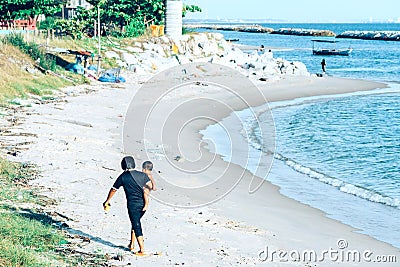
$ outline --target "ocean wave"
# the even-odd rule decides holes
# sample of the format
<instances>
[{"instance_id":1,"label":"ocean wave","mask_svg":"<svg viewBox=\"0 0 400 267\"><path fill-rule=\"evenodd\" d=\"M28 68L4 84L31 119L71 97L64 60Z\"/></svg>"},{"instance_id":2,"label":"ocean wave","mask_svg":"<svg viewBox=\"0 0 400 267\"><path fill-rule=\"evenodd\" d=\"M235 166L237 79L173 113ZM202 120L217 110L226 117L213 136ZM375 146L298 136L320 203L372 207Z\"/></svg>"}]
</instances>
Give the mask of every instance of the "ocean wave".
<instances>
[{"instance_id":1,"label":"ocean wave","mask_svg":"<svg viewBox=\"0 0 400 267\"><path fill-rule=\"evenodd\" d=\"M342 180L326 175L310 168L302 165L276 152L274 158L283 162L288 166L294 170L326 184L330 185L338 189L342 192L356 196L369 201L378 203L393 207L400 209L400 199L388 197L368 189L342 181Z\"/></svg>"},{"instance_id":2,"label":"ocean wave","mask_svg":"<svg viewBox=\"0 0 400 267\"><path fill-rule=\"evenodd\" d=\"M367 188L333 177L309 167L303 165L267 147L264 143L263 136L261 132L261 124L265 127L259 113L255 115L259 118L255 121L254 117L244 116L243 121L243 127L241 133L242 135L253 148L264 153L274 153L274 158L281 161L294 170L318 181L332 186L344 193L350 194L369 201L382 204L400 209L400 199L396 196L391 197ZM282 106L285 108L291 104L297 105L305 102L309 99L301 99L301 101L297 100L297 101L281 103L275 106L269 105L273 108L278 108ZM375 91L374 93L380 93L390 91L398 92L398 85L391 84L391 88L381 89ZM364 97L364 93L360 94L355 93L350 96L360 95Z\"/></svg>"}]
</instances>

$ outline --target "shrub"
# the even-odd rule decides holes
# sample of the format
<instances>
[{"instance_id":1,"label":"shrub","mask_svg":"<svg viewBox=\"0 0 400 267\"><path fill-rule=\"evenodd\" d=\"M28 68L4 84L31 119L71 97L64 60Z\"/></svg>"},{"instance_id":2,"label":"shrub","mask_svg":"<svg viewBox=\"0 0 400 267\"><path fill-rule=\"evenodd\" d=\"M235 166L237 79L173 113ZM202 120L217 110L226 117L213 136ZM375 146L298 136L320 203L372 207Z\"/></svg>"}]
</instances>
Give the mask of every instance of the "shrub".
<instances>
[{"instance_id":1,"label":"shrub","mask_svg":"<svg viewBox=\"0 0 400 267\"><path fill-rule=\"evenodd\" d=\"M121 35L124 37L136 37L144 34L146 30L146 26L144 22L141 18L135 17L125 28L125 32Z\"/></svg>"},{"instance_id":2,"label":"shrub","mask_svg":"<svg viewBox=\"0 0 400 267\"><path fill-rule=\"evenodd\" d=\"M39 29L42 30L54 29L55 28L55 24L56 18L52 17L46 17L46 19L45 20L40 22Z\"/></svg>"},{"instance_id":3,"label":"shrub","mask_svg":"<svg viewBox=\"0 0 400 267\"><path fill-rule=\"evenodd\" d=\"M66 20L60 19L55 21L55 27L53 28L60 30L60 31L65 33L70 36L74 39L81 39L84 35L84 30L87 25L87 22L83 21L75 20Z\"/></svg>"},{"instance_id":4,"label":"shrub","mask_svg":"<svg viewBox=\"0 0 400 267\"><path fill-rule=\"evenodd\" d=\"M3 42L10 44L16 47L22 51L23 52L29 55L33 60L38 61L39 65L40 66L46 70L50 70L54 71L56 67L56 63L54 58L50 55L46 54L38 45L32 42L30 43L25 42L24 37L20 34L16 34L12 34L6 35L3 40Z\"/></svg>"}]
</instances>

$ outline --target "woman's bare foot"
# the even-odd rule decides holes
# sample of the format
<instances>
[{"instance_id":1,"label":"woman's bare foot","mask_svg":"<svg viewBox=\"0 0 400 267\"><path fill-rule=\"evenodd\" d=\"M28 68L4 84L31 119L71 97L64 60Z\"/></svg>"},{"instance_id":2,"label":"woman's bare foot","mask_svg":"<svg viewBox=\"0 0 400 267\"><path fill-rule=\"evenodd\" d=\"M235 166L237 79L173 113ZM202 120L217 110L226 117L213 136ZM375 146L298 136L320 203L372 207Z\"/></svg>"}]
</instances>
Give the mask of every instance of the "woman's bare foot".
<instances>
[{"instance_id":1,"label":"woman's bare foot","mask_svg":"<svg viewBox=\"0 0 400 267\"><path fill-rule=\"evenodd\" d=\"M134 253L136 256L146 256L148 255L144 252L142 251L138 251Z\"/></svg>"},{"instance_id":2,"label":"woman's bare foot","mask_svg":"<svg viewBox=\"0 0 400 267\"><path fill-rule=\"evenodd\" d=\"M128 248L130 251L134 251L134 244L131 244L131 242L128 246Z\"/></svg>"}]
</instances>

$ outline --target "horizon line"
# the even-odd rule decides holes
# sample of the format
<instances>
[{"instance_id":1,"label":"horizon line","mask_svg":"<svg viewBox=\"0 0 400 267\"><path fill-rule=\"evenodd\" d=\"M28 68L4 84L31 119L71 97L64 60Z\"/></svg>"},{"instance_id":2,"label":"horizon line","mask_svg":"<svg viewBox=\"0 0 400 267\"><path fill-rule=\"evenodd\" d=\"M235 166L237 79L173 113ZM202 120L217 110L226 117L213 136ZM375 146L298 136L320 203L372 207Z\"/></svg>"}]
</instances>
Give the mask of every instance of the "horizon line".
<instances>
[{"instance_id":1,"label":"horizon line","mask_svg":"<svg viewBox=\"0 0 400 267\"><path fill-rule=\"evenodd\" d=\"M372 20L350 21L313 21L311 22L297 21L280 20L276 19L248 19L232 18L228 19L214 18L185 18L184 21L205 21L226 22L254 22L275 23L297 23L310 24L314 23L323 24L327 24L332 23L330 24L339 23L347 24L354 23L360 23L364 24L373 23L381 23L396 24L400 23L400 18L396 21L395 21L391 19L385 20Z\"/></svg>"}]
</instances>

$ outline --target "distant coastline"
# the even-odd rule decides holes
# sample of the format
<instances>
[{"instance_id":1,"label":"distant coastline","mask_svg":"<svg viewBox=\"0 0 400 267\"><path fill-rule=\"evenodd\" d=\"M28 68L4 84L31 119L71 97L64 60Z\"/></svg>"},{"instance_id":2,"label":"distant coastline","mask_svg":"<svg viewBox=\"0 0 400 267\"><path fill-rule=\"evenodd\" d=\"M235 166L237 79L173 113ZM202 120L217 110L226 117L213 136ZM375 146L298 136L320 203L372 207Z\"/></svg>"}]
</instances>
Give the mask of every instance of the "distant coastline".
<instances>
[{"instance_id":1,"label":"distant coastline","mask_svg":"<svg viewBox=\"0 0 400 267\"><path fill-rule=\"evenodd\" d=\"M262 33L279 34L288 35L311 36L318 36L333 37L337 35L333 32L328 30L300 29L301 28L283 28L276 30L256 24L243 25L231 24L222 25L212 24L185 24L185 27L191 29L205 29L212 30L229 31L233 31L255 33Z\"/></svg>"},{"instance_id":2,"label":"distant coastline","mask_svg":"<svg viewBox=\"0 0 400 267\"><path fill-rule=\"evenodd\" d=\"M389 24L387 23L394 24L400 24L400 21L391 21L393 20L387 21L380 20L364 21L341 22L307 22L293 21L273 19L184 19L184 23L190 24L198 23L202 23L225 24L232 24L236 23L245 24L278 24L282 23L289 24L330 24L334 23L345 24Z\"/></svg>"},{"instance_id":3,"label":"distant coastline","mask_svg":"<svg viewBox=\"0 0 400 267\"><path fill-rule=\"evenodd\" d=\"M222 31L232 31L254 33L278 34L285 35L310 36L331 37L353 39L371 40L390 41L400 41L400 26L398 30L387 30L383 29L378 31L368 30L354 30L341 32L337 33L328 29L317 29L311 28L315 25L322 25L324 24L307 23L299 24L283 23L291 26L281 27L277 29L264 26L272 23L257 24L251 23L225 23L221 22L219 23L204 21L201 23L191 23L185 22L184 27L191 29L202 29ZM377 23L372 23L369 25L374 25ZM275 24L279 26L279 23ZM307 27L303 26L307 25Z\"/></svg>"}]
</instances>

